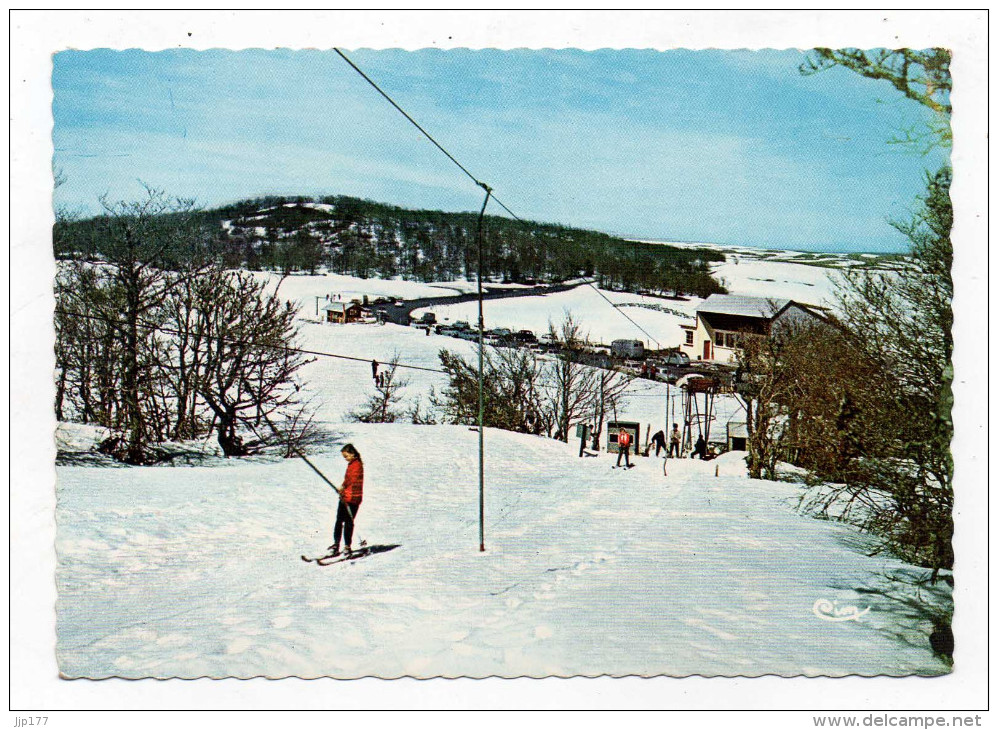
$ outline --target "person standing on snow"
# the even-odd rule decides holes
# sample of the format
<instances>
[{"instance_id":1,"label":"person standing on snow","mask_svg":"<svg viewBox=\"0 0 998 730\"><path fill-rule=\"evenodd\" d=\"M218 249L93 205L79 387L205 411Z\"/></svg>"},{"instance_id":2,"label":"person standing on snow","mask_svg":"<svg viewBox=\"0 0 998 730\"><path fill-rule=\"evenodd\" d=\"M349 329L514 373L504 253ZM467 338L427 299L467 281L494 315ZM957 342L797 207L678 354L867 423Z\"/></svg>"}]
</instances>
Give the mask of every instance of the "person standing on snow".
<instances>
[{"instance_id":1,"label":"person standing on snow","mask_svg":"<svg viewBox=\"0 0 998 730\"><path fill-rule=\"evenodd\" d=\"M625 458L625 464L628 469L631 465L629 459L630 446L632 438L630 433L627 430L623 429L618 432L618 456L616 466L620 466L621 455Z\"/></svg>"},{"instance_id":2,"label":"person standing on snow","mask_svg":"<svg viewBox=\"0 0 998 730\"><path fill-rule=\"evenodd\" d=\"M706 442L702 434L700 434L694 448L693 455L698 455L701 460L706 460Z\"/></svg>"},{"instance_id":3,"label":"person standing on snow","mask_svg":"<svg viewBox=\"0 0 998 730\"><path fill-rule=\"evenodd\" d=\"M345 552L349 555L352 551L351 547L355 520L363 497L363 464L360 454L352 444L348 443L341 449L341 453L347 464L344 480L339 495L339 501L334 529L334 544L330 546L333 555L339 555L341 535L345 543Z\"/></svg>"},{"instance_id":4,"label":"person standing on snow","mask_svg":"<svg viewBox=\"0 0 998 730\"><path fill-rule=\"evenodd\" d=\"M664 431L659 430L652 436L651 441L655 446L655 456L658 457L661 450L667 450Z\"/></svg>"},{"instance_id":5,"label":"person standing on snow","mask_svg":"<svg viewBox=\"0 0 998 730\"><path fill-rule=\"evenodd\" d=\"M680 449L681 435L677 423L673 423L673 429L670 435L670 447L667 456L671 457L673 454L678 458L680 455Z\"/></svg>"}]
</instances>

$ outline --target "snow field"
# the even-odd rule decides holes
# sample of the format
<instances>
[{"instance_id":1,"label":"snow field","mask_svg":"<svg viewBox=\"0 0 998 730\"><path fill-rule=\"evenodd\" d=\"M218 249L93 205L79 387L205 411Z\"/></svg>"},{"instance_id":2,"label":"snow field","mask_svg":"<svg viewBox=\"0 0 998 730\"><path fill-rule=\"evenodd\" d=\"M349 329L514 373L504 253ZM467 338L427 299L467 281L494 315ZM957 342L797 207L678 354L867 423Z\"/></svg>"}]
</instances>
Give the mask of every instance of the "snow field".
<instances>
[{"instance_id":1,"label":"snow field","mask_svg":"<svg viewBox=\"0 0 998 730\"><path fill-rule=\"evenodd\" d=\"M704 675L938 673L947 671L927 647L926 628L896 608L881 575L904 564L862 554L867 545L846 527L793 513L794 486L746 479L737 453L713 462L670 460L665 478L660 459L636 457L631 471L610 469L615 457L577 458L577 448L546 439L488 429L486 436L486 553L478 552L477 433L462 426L344 425L337 438L354 443L364 456L366 480L355 540L402 547L357 561L322 568L300 561L299 554L318 554L329 544L335 505L333 493L300 461L228 464L215 467L123 469L59 468L58 658L65 676L382 676ZM815 616L811 606L821 598L871 608L861 621L828 622ZM335 447L312 460L337 483L344 463Z\"/></svg>"},{"instance_id":2,"label":"snow field","mask_svg":"<svg viewBox=\"0 0 998 730\"><path fill-rule=\"evenodd\" d=\"M370 358L386 364L397 351L405 364L437 370L442 347L474 359L476 344L394 325L333 325L314 322L315 295L423 296L452 290L411 282L386 282L330 276L285 278L281 295L301 301L302 347L357 359L317 357L303 368L304 391L335 444L353 442L364 455L366 478L355 543L400 544L396 550L323 568L300 561L300 554L318 555L330 544L336 504L333 492L301 460L217 460L213 466L132 468L57 467L58 649L59 670L68 677L371 676L761 675L938 674L949 670L928 648L929 611L951 605L948 586L911 588L906 584L925 572L884 556L870 557L872 544L850 527L798 514L798 486L747 479L741 453L727 454L715 461L670 460L664 477L661 459L633 457L634 470L611 470L616 455L578 458L578 444L487 429L485 553L478 552L478 434L467 427L351 424L345 416L373 395ZM595 339L646 338L588 286L550 296L486 301L487 325L542 331L570 309ZM794 264L769 264L762 273L742 257L730 286L733 292L795 297L786 286L817 289L829 270ZM653 432L679 420L678 392L662 383L636 379L616 419L637 421ZM666 347L681 315L638 306L656 304L692 313L696 305L605 292ZM447 384L442 373L403 369L403 409ZM727 420L744 420L735 400L719 396L711 434L722 439ZM337 484L346 465L333 444L311 458ZM72 428L59 433L63 448L82 451L98 435L94 429ZM819 605L867 612L857 620L832 621L815 613ZM475 319L458 306L436 309L440 319Z\"/></svg>"}]
</instances>

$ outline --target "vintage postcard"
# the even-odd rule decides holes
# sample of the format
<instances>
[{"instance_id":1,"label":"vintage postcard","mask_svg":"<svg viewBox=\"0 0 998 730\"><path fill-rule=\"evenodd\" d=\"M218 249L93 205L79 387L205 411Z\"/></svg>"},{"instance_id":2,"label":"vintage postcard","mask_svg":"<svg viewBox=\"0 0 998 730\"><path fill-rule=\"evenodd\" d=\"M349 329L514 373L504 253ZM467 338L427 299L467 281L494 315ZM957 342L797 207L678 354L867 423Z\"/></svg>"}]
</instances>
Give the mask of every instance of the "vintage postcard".
<instances>
[{"instance_id":1,"label":"vintage postcard","mask_svg":"<svg viewBox=\"0 0 998 730\"><path fill-rule=\"evenodd\" d=\"M55 660L62 679L224 678L939 677L959 670L953 514L963 474L954 468L954 243L955 54L942 44L764 48L399 48L387 44L313 47L65 47L52 53L52 361L49 365L55 449Z\"/></svg>"}]
</instances>

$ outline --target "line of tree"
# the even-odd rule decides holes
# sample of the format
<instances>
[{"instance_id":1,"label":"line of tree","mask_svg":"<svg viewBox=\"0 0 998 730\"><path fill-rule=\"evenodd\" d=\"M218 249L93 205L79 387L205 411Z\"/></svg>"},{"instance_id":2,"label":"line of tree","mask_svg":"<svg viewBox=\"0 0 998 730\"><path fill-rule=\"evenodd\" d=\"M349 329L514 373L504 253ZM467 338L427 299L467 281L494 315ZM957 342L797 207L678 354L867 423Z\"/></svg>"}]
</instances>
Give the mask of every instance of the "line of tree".
<instances>
[{"instance_id":1,"label":"line of tree","mask_svg":"<svg viewBox=\"0 0 998 730\"><path fill-rule=\"evenodd\" d=\"M212 251L200 217L190 201L172 199L151 188L142 202L104 203L104 214L86 231L92 235L67 241L59 237L82 229L56 226L56 244L77 251L77 256L60 261L56 282L56 418L104 426L112 433L101 449L128 464L149 464L170 456L160 444L198 438L214 432L225 456L244 456L277 439L289 450L312 431L308 409L298 396L297 373L306 360L293 349L296 337L295 310L247 272L224 270Z\"/></svg>"},{"instance_id":2,"label":"line of tree","mask_svg":"<svg viewBox=\"0 0 998 730\"><path fill-rule=\"evenodd\" d=\"M314 273L321 267L347 275L433 281L475 276L477 272L476 214L409 209L343 196L317 198L269 197L250 200L196 214L206 231L211 231L210 247L228 267ZM711 275L709 263L724 260L722 253L702 248L687 248L627 241L601 232L487 215L483 247L483 273L486 279L522 283L536 281L556 282L581 277L595 277L603 288L633 291L643 289L679 295L691 294L704 297L724 289ZM60 222L58 226L77 229L56 237L67 243L90 238L104 224L101 215L93 219ZM57 246L56 256L75 256L76 249Z\"/></svg>"}]
</instances>

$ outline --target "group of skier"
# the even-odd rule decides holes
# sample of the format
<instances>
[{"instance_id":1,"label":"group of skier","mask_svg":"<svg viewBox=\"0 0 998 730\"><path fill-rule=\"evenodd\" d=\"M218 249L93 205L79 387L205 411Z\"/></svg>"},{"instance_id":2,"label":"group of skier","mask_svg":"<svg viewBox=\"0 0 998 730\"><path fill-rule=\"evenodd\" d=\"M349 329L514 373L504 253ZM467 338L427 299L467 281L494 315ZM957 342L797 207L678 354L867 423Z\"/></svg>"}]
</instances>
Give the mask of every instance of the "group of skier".
<instances>
[{"instance_id":1,"label":"group of skier","mask_svg":"<svg viewBox=\"0 0 998 730\"><path fill-rule=\"evenodd\" d=\"M651 438L651 442L655 447L655 456L658 457L662 451L666 451L666 457L681 457L682 436L677 423L674 423L668 438L668 446L664 430L657 431ZM629 431L622 429L617 435L618 456L616 466L619 466L622 458L626 466L630 468L630 452L633 437ZM691 454L691 458L697 457L703 460L708 458L706 440L701 432L698 437Z\"/></svg>"}]
</instances>

